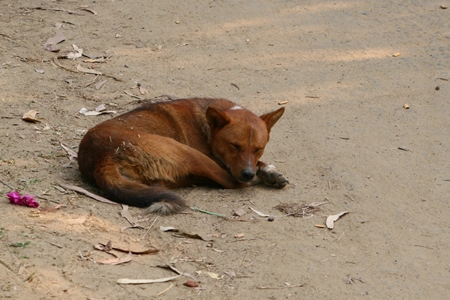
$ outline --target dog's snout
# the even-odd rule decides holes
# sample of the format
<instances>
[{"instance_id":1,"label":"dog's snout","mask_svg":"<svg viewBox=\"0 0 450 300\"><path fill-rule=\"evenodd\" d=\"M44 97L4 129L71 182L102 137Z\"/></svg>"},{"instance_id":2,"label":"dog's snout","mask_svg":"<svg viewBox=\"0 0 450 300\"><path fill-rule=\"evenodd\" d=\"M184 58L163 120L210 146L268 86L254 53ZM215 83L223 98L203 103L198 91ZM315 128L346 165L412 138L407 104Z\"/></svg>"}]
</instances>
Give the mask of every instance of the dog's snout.
<instances>
[{"instance_id":1,"label":"dog's snout","mask_svg":"<svg viewBox=\"0 0 450 300\"><path fill-rule=\"evenodd\" d=\"M243 171L242 169L241 176L244 181L248 181L252 180L255 175L254 171L251 169L244 169Z\"/></svg>"}]
</instances>

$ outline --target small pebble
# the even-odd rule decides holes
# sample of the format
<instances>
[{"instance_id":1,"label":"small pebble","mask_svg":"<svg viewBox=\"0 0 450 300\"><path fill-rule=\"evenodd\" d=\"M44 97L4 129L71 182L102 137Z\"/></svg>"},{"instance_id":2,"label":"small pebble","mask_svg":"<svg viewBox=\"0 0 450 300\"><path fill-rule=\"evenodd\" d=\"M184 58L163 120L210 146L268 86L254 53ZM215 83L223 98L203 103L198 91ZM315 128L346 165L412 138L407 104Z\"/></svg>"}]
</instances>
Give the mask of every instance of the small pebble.
<instances>
[{"instance_id":1,"label":"small pebble","mask_svg":"<svg viewBox=\"0 0 450 300\"><path fill-rule=\"evenodd\" d=\"M270 222L274 221L274 217L269 217L268 220Z\"/></svg>"},{"instance_id":2,"label":"small pebble","mask_svg":"<svg viewBox=\"0 0 450 300\"><path fill-rule=\"evenodd\" d=\"M439 91L437 90L440 90L440 88L441 87L437 86L436 85L435 90Z\"/></svg>"}]
</instances>

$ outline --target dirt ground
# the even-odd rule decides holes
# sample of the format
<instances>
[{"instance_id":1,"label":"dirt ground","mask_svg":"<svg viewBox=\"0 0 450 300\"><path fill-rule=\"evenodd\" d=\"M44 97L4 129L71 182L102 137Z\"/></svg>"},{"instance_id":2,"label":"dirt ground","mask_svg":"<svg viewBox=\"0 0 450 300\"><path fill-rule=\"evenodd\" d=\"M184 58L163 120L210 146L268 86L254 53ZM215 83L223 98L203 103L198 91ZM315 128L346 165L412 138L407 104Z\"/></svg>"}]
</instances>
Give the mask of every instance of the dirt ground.
<instances>
[{"instance_id":1,"label":"dirt ground","mask_svg":"<svg viewBox=\"0 0 450 300\"><path fill-rule=\"evenodd\" d=\"M241 1L206 0L167 1L123 0L93 1L22 1L4 0L0 2L0 183L0 299L31 299L447 299L450 292L450 129L450 2L417 0L402 1L322 0L289 1L277 0ZM128 208L140 227L131 228L118 205L105 204L59 186L60 182L82 187L94 193L101 193L81 180L76 162L61 145L75 151L85 131L95 124L136 107L142 99L151 99L164 94L180 97L225 97L261 114L278 108L285 100L286 114L275 126L263 160L274 164L291 182L283 191L259 186L238 190L222 190L199 186L178 190L192 206L228 216L224 218L195 211L168 217L145 215L142 209ZM154 254L131 254L131 261L115 265L101 263L115 258L93 246L110 241L113 247L135 250L160 249ZM313 216L287 216L273 207L284 203L304 204L325 202ZM41 206L37 209L9 204L6 194L13 190L36 196ZM169 282L136 285L118 284L117 279L156 279L177 276L174 271L157 266L170 264L185 274ZM92 111L101 104L118 113L88 116L78 113L82 107ZM45 43L58 32L64 35L65 41L47 48L60 48L59 53L44 49ZM331 230L323 227L327 215L348 211ZM41 122L25 122L21 116L34 109ZM170 225L193 236L159 230ZM273 223L253 212L249 207L275 217ZM183 284L194 278L201 282L196 289ZM232 213L241 207L247 213L237 218ZM77 57L73 44L82 49L85 56ZM113 251L123 260L129 254ZM64 59L71 52L74 58Z\"/></svg>"}]
</instances>

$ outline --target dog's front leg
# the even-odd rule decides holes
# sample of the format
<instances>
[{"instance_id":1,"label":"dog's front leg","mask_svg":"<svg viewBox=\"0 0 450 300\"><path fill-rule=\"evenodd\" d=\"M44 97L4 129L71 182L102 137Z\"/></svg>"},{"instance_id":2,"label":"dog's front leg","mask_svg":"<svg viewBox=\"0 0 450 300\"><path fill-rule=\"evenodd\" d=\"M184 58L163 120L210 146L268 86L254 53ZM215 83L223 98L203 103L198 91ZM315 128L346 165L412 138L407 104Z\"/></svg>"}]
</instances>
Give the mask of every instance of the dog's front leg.
<instances>
[{"instance_id":1,"label":"dog's front leg","mask_svg":"<svg viewBox=\"0 0 450 300\"><path fill-rule=\"evenodd\" d=\"M257 165L258 170L257 172L257 176L260 181L267 185L272 186L279 188L282 188L286 186L289 182L287 178L276 170L275 166L269 164L269 165L266 164L260 161L259 161Z\"/></svg>"}]
</instances>

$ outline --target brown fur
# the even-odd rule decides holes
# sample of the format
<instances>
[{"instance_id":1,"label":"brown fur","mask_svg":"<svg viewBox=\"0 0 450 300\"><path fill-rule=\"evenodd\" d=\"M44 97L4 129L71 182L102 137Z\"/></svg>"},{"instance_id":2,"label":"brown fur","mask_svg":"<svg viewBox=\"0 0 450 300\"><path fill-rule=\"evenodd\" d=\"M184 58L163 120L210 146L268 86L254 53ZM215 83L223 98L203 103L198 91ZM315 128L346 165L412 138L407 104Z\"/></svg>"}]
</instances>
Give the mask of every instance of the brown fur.
<instances>
[{"instance_id":1,"label":"brown fur","mask_svg":"<svg viewBox=\"0 0 450 300\"><path fill-rule=\"evenodd\" d=\"M262 182L280 188L285 186L288 182L286 178L259 160L269 139L270 130L284 112L284 107L259 117L230 101L223 99L212 99L194 98L149 104L99 124L88 131L80 143L78 157L79 168L84 178L98 186L112 201L139 207L149 207L152 212L167 214L179 212L187 208L185 201L167 189L198 184L217 184L225 188L239 188Z\"/></svg>"}]
</instances>

